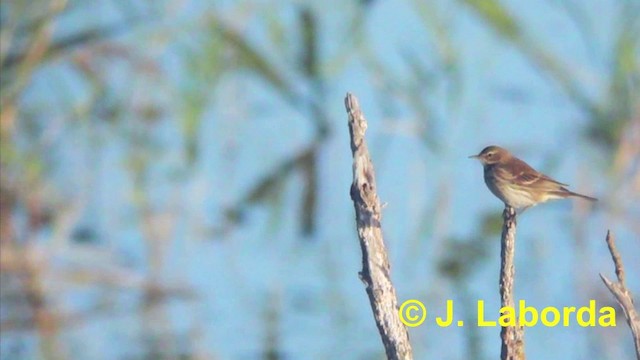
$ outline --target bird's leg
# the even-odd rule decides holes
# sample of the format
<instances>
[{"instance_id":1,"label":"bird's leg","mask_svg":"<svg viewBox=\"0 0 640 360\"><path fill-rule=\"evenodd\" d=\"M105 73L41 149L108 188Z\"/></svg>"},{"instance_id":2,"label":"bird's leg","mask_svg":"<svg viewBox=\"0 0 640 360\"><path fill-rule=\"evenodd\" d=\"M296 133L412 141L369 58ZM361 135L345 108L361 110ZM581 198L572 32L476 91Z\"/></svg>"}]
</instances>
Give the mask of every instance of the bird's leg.
<instances>
[{"instance_id":1,"label":"bird's leg","mask_svg":"<svg viewBox=\"0 0 640 360\"><path fill-rule=\"evenodd\" d=\"M503 219L506 221L511 218L513 218L514 223L516 222L516 218L518 214L515 208L509 205L505 204L505 208L503 212ZM529 207L524 207L520 213L521 215L521 213Z\"/></svg>"}]
</instances>

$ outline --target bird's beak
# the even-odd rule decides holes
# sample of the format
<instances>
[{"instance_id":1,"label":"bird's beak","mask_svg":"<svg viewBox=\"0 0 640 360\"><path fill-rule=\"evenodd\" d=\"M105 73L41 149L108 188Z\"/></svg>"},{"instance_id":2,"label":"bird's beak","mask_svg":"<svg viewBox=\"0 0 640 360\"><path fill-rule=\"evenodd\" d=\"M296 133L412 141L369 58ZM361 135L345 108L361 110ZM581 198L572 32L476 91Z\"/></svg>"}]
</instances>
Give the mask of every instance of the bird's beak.
<instances>
[{"instance_id":1,"label":"bird's beak","mask_svg":"<svg viewBox=\"0 0 640 360\"><path fill-rule=\"evenodd\" d=\"M478 159L479 157L479 155L472 155L467 158L474 159Z\"/></svg>"}]
</instances>

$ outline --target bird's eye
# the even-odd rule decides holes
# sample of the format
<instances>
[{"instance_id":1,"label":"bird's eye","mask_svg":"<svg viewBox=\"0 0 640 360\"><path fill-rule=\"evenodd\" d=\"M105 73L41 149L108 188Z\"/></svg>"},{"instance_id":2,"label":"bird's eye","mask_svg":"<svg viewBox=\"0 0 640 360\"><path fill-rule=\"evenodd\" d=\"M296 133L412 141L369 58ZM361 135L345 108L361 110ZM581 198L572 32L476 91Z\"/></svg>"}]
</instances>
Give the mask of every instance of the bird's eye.
<instances>
[{"instance_id":1,"label":"bird's eye","mask_svg":"<svg viewBox=\"0 0 640 360\"><path fill-rule=\"evenodd\" d=\"M491 158L493 155L493 153L488 153L487 156L489 158Z\"/></svg>"}]
</instances>

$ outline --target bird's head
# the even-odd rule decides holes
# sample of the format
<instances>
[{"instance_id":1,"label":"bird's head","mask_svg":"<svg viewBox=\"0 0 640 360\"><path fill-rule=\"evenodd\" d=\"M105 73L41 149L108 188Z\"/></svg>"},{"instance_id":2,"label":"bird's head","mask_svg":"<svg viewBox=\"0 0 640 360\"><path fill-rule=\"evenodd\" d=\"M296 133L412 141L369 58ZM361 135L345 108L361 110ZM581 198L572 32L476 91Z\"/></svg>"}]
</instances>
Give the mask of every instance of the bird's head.
<instances>
[{"instance_id":1,"label":"bird's head","mask_svg":"<svg viewBox=\"0 0 640 360\"><path fill-rule=\"evenodd\" d=\"M490 165L502 162L511 157L511 154L505 149L498 146L492 145L493 146L488 146L483 149L478 155L474 155L469 157L470 158L478 159L483 165Z\"/></svg>"}]
</instances>

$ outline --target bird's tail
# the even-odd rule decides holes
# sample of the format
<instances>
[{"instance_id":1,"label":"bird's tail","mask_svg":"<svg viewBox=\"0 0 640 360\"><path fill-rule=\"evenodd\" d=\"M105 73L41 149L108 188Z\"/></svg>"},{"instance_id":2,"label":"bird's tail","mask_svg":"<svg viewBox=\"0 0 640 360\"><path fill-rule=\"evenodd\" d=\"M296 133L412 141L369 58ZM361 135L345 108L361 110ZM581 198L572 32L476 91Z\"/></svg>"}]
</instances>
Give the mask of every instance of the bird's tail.
<instances>
[{"instance_id":1,"label":"bird's tail","mask_svg":"<svg viewBox=\"0 0 640 360\"><path fill-rule=\"evenodd\" d=\"M596 198L581 194L573 192L563 187L559 193L558 195L565 197L569 197L570 196L582 198L593 202L598 201L598 199Z\"/></svg>"}]
</instances>

